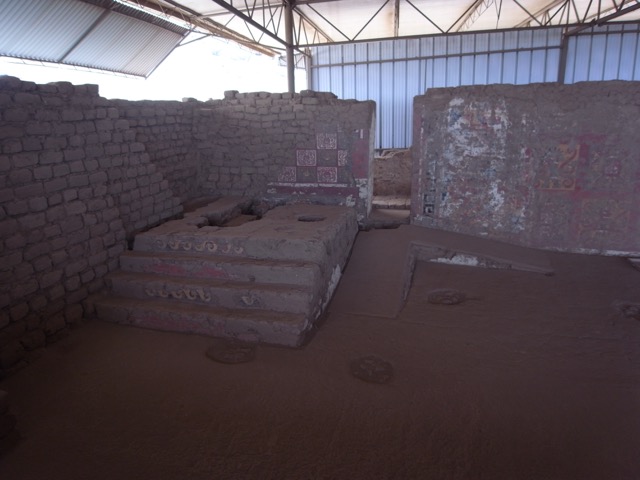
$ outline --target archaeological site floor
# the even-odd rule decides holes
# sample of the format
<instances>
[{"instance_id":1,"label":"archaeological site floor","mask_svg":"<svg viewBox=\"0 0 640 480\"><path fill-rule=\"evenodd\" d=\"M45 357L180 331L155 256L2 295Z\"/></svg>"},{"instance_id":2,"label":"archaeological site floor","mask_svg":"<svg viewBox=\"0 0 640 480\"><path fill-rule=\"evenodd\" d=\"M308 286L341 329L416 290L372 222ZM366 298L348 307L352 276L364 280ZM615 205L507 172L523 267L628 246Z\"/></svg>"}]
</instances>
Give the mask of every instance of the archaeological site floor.
<instances>
[{"instance_id":1,"label":"archaeological site floor","mask_svg":"<svg viewBox=\"0 0 640 480\"><path fill-rule=\"evenodd\" d=\"M234 364L218 363L205 354L215 342L211 337L149 330L93 320L70 331L66 337L45 349L33 363L0 384L8 392L20 439L0 460L0 477L4 479L412 479L525 479L592 480L640 478L640 319L631 305L640 302L640 273L623 259L513 249L458 235L445 263L416 254L411 286L403 303L403 290L407 241L417 241L410 227L359 233L350 260L334 298L311 340L300 349L258 345L250 362ZM474 262L499 268L471 267ZM369 363L354 367L363 356Z\"/></svg>"}]
</instances>

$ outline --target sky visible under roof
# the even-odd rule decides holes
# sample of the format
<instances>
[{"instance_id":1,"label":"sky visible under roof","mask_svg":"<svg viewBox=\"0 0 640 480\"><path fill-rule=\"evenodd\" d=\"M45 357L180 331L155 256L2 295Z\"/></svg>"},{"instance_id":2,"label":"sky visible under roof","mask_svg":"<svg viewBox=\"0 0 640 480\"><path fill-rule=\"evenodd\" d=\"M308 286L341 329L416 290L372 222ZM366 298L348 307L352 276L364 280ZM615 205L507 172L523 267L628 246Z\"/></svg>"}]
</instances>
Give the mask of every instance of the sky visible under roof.
<instances>
[{"instance_id":1,"label":"sky visible under roof","mask_svg":"<svg viewBox=\"0 0 640 480\"><path fill-rule=\"evenodd\" d=\"M74 84L98 84L100 88L100 95L107 98L118 98L132 100L181 100L186 97L202 100L222 98L225 90L237 90L243 92L263 91L278 92L287 92L287 79L286 68L279 65L277 59L258 54L229 41L209 37L177 48L157 69L148 79L59 65L28 62L13 58L0 57L0 75L10 75L25 80L43 84L58 81L68 81ZM305 70L296 70L296 86L298 91L307 88Z\"/></svg>"}]
</instances>

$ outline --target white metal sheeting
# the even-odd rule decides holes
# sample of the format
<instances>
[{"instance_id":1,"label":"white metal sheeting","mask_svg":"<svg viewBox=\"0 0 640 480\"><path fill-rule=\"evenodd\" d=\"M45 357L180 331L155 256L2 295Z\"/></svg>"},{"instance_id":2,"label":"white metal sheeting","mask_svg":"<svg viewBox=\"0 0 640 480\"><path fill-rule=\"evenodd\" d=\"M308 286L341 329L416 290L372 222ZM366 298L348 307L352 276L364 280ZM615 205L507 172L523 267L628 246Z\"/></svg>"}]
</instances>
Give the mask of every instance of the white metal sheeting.
<instances>
[{"instance_id":1,"label":"white metal sheeting","mask_svg":"<svg viewBox=\"0 0 640 480\"><path fill-rule=\"evenodd\" d=\"M376 148L406 148L412 144L412 120L413 98L431 88L502 83L517 84L563 81L567 83L607 80L640 80L640 26L636 24L613 24L584 31L567 39L566 56L562 56L563 40L563 29L559 27L459 34L312 47L311 89L331 92L344 99L375 100L377 124Z\"/></svg>"},{"instance_id":2,"label":"white metal sheeting","mask_svg":"<svg viewBox=\"0 0 640 480\"><path fill-rule=\"evenodd\" d=\"M119 5L114 10L112 2L98 1L90 3L77 0L0 0L0 55L42 61L80 66L146 77L157 67L184 37L189 30L152 18L143 12L134 12L130 8Z\"/></svg>"},{"instance_id":3,"label":"white metal sheeting","mask_svg":"<svg viewBox=\"0 0 640 480\"><path fill-rule=\"evenodd\" d=\"M329 43L364 41L438 34L536 27L583 25L615 16L617 21L640 21L640 0L289 0L293 6L295 46L300 47ZM223 28L213 33L225 36L224 29L237 33L250 42L281 50L285 44L284 0L153 0L153 6L169 13L214 22ZM128 0L140 4L150 4L141 0Z\"/></svg>"}]
</instances>

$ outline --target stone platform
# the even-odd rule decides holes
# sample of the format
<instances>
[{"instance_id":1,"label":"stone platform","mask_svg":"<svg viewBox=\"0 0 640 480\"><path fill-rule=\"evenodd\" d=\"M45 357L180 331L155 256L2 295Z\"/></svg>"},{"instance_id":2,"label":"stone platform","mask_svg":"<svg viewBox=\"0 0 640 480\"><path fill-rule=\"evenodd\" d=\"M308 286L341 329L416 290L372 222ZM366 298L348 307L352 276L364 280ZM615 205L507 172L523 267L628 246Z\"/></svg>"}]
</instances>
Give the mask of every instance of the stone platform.
<instances>
[{"instance_id":1,"label":"stone platform","mask_svg":"<svg viewBox=\"0 0 640 480\"><path fill-rule=\"evenodd\" d=\"M107 279L111 292L92 299L99 319L161 330L186 332L288 346L298 346L330 300L340 278L358 230L355 210L347 207L306 205L286 205L269 211L260 219L244 213L251 203L247 198L225 197L188 213L181 219L171 221L136 236L133 249L120 257L120 270L111 274Z\"/></svg>"}]
</instances>

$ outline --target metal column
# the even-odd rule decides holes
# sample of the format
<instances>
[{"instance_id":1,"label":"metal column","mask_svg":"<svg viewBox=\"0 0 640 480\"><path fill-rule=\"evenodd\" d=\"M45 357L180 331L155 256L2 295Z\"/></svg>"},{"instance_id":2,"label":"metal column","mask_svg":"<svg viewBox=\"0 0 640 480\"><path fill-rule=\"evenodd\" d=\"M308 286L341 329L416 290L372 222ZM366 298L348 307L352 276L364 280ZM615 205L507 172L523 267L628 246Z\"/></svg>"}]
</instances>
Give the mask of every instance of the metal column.
<instances>
[{"instance_id":1,"label":"metal column","mask_svg":"<svg viewBox=\"0 0 640 480\"><path fill-rule=\"evenodd\" d=\"M295 0L284 0L285 10L286 50L287 75L288 81L288 89L289 93L295 93L295 67L293 37L294 39L293 30L293 9Z\"/></svg>"}]
</instances>

